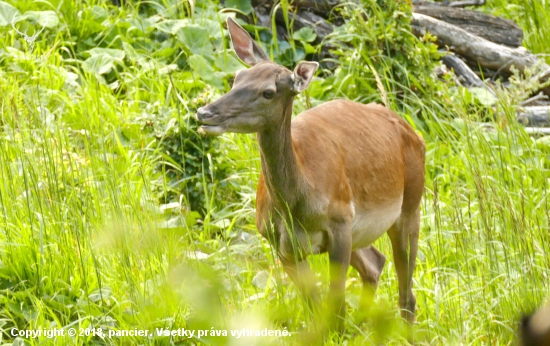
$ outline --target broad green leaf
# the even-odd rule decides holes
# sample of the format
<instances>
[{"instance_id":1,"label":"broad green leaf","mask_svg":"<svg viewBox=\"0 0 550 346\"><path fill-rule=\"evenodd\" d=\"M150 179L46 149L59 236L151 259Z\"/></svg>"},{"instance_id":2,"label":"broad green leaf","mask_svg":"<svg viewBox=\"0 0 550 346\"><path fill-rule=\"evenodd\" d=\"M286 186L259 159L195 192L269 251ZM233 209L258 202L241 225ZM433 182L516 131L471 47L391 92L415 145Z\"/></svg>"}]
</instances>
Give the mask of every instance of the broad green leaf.
<instances>
[{"instance_id":1,"label":"broad green leaf","mask_svg":"<svg viewBox=\"0 0 550 346\"><path fill-rule=\"evenodd\" d=\"M303 45L305 50L306 54L311 54L315 52L316 50L313 46L305 42L302 42Z\"/></svg>"},{"instance_id":2,"label":"broad green leaf","mask_svg":"<svg viewBox=\"0 0 550 346\"><path fill-rule=\"evenodd\" d=\"M148 70L154 67L154 64L149 61L146 56L143 55L137 52L132 45L126 42L122 43L124 51L129 60L136 63L143 68Z\"/></svg>"},{"instance_id":3,"label":"broad green leaf","mask_svg":"<svg viewBox=\"0 0 550 346\"><path fill-rule=\"evenodd\" d=\"M141 124L131 123L129 124L124 124L122 127L121 132L124 137L129 140L139 140L142 133L141 132Z\"/></svg>"},{"instance_id":4,"label":"broad green leaf","mask_svg":"<svg viewBox=\"0 0 550 346\"><path fill-rule=\"evenodd\" d=\"M252 280L252 284L257 287L263 290L267 287L268 283L272 281L271 275L270 275L268 271L262 270L255 275Z\"/></svg>"},{"instance_id":5,"label":"broad green leaf","mask_svg":"<svg viewBox=\"0 0 550 346\"><path fill-rule=\"evenodd\" d=\"M475 99L476 99L483 105L487 107L491 107L492 106L497 102L497 98L492 94L485 88L478 87L474 87L468 89Z\"/></svg>"},{"instance_id":6,"label":"broad green leaf","mask_svg":"<svg viewBox=\"0 0 550 346\"><path fill-rule=\"evenodd\" d=\"M124 51L119 49L101 48L93 48L85 52L90 54L91 57L102 55L103 55L117 61L121 61L123 60L125 56L125 52Z\"/></svg>"},{"instance_id":7,"label":"broad green leaf","mask_svg":"<svg viewBox=\"0 0 550 346\"><path fill-rule=\"evenodd\" d=\"M187 226L187 227L191 227L197 224L197 218L198 220L201 216L200 214L194 211L189 211L191 212L186 213L185 218L185 222Z\"/></svg>"},{"instance_id":8,"label":"broad green leaf","mask_svg":"<svg viewBox=\"0 0 550 346\"><path fill-rule=\"evenodd\" d=\"M139 54L138 54L134 48L130 43L126 42L122 42L123 49L130 59L135 60L141 55Z\"/></svg>"},{"instance_id":9,"label":"broad green leaf","mask_svg":"<svg viewBox=\"0 0 550 346\"><path fill-rule=\"evenodd\" d=\"M201 22L201 26L207 30L211 39L213 38L217 40L220 39L220 40L225 36L224 31L220 24L217 20L209 20L205 19L205 20Z\"/></svg>"},{"instance_id":10,"label":"broad green leaf","mask_svg":"<svg viewBox=\"0 0 550 346\"><path fill-rule=\"evenodd\" d=\"M203 56L199 55L194 55L189 57L188 61L190 66L193 71L199 75L201 79L209 82L213 79L214 75L214 69L210 64Z\"/></svg>"},{"instance_id":11,"label":"broad green leaf","mask_svg":"<svg viewBox=\"0 0 550 346\"><path fill-rule=\"evenodd\" d=\"M210 62L207 61L203 56L199 55L192 55L188 60L189 65L190 65L192 70L203 80L216 87L219 89L223 88L222 80L225 74L221 72L215 72Z\"/></svg>"},{"instance_id":12,"label":"broad green leaf","mask_svg":"<svg viewBox=\"0 0 550 346\"><path fill-rule=\"evenodd\" d=\"M100 6L94 5L89 12L89 13L94 20L98 21L102 21L108 18L109 14L107 10L104 8Z\"/></svg>"},{"instance_id":13,"label":"broad green leaf","mask_svg":"<svg viewBox=\"0 0 550 346\"><path fill-rule=\"evenodd\" d=\"M56 28L59 24L59 19L57 15L54 11L27 11L19 18L23 19L28 20L41 26L42 27L51 28Z\"/></svg>"},{"instance_id":14,"label":"broad green leaf","mask_svg":"<svg viewBox=\"0 0 550 346\"><path fill-rule=\"evenodd\" d=\"M130 24L130 28L128 30L132 32L135 37L135 31L139 31L140 33L144 34L150 31L151 27L152 27L150 23L146 21L142 20L138 19L140 18L131 17L126 21Z\"/></svg>"},{"instance_id":15,"label":"broad green leaf","mask_svg":"<svg viewBox=\"0 0 550 346\"><path fill-rule=\"evenodd\" d=\"M194 54L210 54L212 51L212 45L210 44L209 37L207 30L200 26L195 24L180 28L176 34L178 40L182 43Z\"/></svg>"},{"instance_id":16,"label":"broad green leaf","mask_svg":"<svg viewBox=\"0 0 550 346\"><path fill-rule=\"evenodd\" d=\"M87 71L96 74L102 74L109 73L114 67L114 59L107 55L103 54L97 55L92 56L82 63L82 68Z\"/></svg>"},{"instance_id":17,"label":"broad green leaf","mask_svg":"<svg viewBox=\"0 0 550 346\"><path fill-rule=\"evenodd\" d=\"M184 71L179 74L178 73L178 78L180 81L183 90L191 91L192 90L201 90L205 88L209 84L205 83L202 79L198 79L197 80L195 72Z\"/></svg>"},{"instance_id":18,"label":"broad green leaf","mask_svg":"<svg viewBox=\"0 0 550 346\"><path fill-rule=\"evenodd\" d=\"M227 74L231 74L235 72L244 68L241 62L232 55L230 54L225 54L222 52L215 56L214 60L215 64L218 68L218 69Z\"/></svg>"},{"instance_id":19,"label":"broad green leaf","mask_svg":"<svg viewBox=\"0 0 550 346\"><path fill-rule=\"evenodd\" d=\"M316 33L315 32L312 28L308 27L304 27L296 31L295 31L293 35L293 39L296 40L304 42L313 42L317 37Z\"/></svg>"},{"instance_id":20,"label":"broad green leaf","mask_svg":"<svg viewBox=\"0 0 550 346\"><path fill-rule=\"evenodd\" d=\"M167 47L163 49L161 49L159 50L154 53L153 57L158 58L158 57L162 57L167 58L171 56L175 53L176 49L172 47Z\"/></svg>"},{"instance_id":21,"label":"broad green leaf","mask_svg":"<svg viewBox=\"0 0 550 346\"><path fill-rule=\"evenodd\" d=\"M177 71L178 69L178 65L176 64L169 64L171 65L167 65L157 70L161 74L168 74L174 71Z\"/></svg>"},{"instance_id":22,"label":"broad green leaf","mask_svg":"<svg viewBox=\"0 0 550 346\"><path fill-rule=\"evenodd\" d=\"M17 17L20 16L20 12L17 9L11 5L3 1L0 1L0 26L8 26L13 22L14 22L18 21Z\"/></svg>"},{"instance_id":23,"label":"broad green leaf","mask_svg":"<svg viewBox=\"0 0 550 346\"><path fill-rule=\"evenodd\" d=\"M237 9L241 11L245 14L250 14L252 11L251 1L249 0L227 0L226 3L225 7L228 8L232 8Z\"/></svg>"},{"instance_id":24,"label":"broad green leaf","mask_svg":"<svg viewBox=\"0 0 550 346\"><path fill-rule=\"evenodd\" d=\"M105 300L103 301L110 299L111 295L111 290L109 289L101 288L91 293L88 297L92 302L97 302L101 300Z\"/></svg>"},{"instance_id":25,"label":"broad green leaf","mask_svg":"<svg viewBox=\"0 0 550 346\"><path fill-rule=\"evenodd\" d=\"M160 225L159 225L161 229L168 229L181 228L184 226L185 226L182 221L184 221L180 216L176 216L174 217L173 217L160 223Z\"/></svg>"},{"instance_id":26,"label":"broad green leaf","mask_svg":"<svg viewBox=\"0 0 550 346\"><path fill-rule=\"evenodd\" d=\"M190 25L189 20L185 19L181 19L183 20L164 20L154 24L154 27L163 32L171 34L175 34L177 31L186 26Z\"/></svg>"}]
</instances>

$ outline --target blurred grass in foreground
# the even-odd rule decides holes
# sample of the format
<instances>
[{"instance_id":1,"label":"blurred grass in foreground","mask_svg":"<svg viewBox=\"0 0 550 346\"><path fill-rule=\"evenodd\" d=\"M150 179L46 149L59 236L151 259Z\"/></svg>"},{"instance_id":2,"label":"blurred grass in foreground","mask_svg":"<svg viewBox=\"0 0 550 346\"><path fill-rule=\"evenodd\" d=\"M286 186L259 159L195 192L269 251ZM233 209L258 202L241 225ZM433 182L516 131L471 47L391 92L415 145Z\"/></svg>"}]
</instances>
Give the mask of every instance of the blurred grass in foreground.
<instances>
[{"instance_id":1,"label":"blurred grass in foreground","mask_svg":"<svg viewBox=\"0 0 550 346\"><path fill-rule=\"evenodd\" d=\"M170 64L185 63L187 51L134 57L131 64L114 61L113 76L80 69L83 58L75 46L102 43L84 40L85 35L114 39L123 26L96 27L104 11L120 23L146 21L136 8L114 9L99 1L61 3L65 30L48 31L48 39L37 43L32 54L26 54L24 43L9 27L4 29L0 76L0 323L2 342L13 342L10 329L71 328L100 328L105 331L165 328L209 331L205 337L136 336L103 338L91 334L69 339L26 339L27 344L206 344L218 345L315 344L320 341L312 332L312 317L290 280L284 275L268 244L258 235L253 224L254 191L259 171L259 157L253 135L225 135L215 140L222 155L206 155L194 161L181 148L169 149L167 135L194 132L191 117L196 107L223 92L230 77L211 70L210 82L196 72L204 67L197 59L196 70L179 70ZM368 102L379 98L371 65L383 79L390 106L415 124L427 142L426 191L423 203L419 259L414 286L418 303L416 330L417 344L514 344L517 323L522 312L532 310L549 296L550 254L548 188L550 144L548 137L531 138L514 121L514 92L521 93L521 81L514 91L500 93L495 114L470 104L464 90L442 85L432 87L387 56L365 55L369 48L356 46L355 58L343 59L340 70L317 80L309 94L314 103L344 96ZM389 257L372 311L359 311L360 280L353 270L348 277L348 314L346 335L329 337L328 344L358 345L375 343L398 345L406 343L397 309L397 283L389 241L384 236L376 245ZM204 216L190 210L186 194L159 207L159 194L177 191L170 170L184 172L186 163L173 160L174 151L200 167L198 187L204 191ZM515 17L527 10L519 23L529 28L527 41L534 51L544 53L544 25L529 26L550 12L532 1L522 10L504 1L490 5ZM287 330L294 334L285 338L210 336L210 331L245 329ZM391 42L369 36L377 22L367 22L357 13L356 39L388 46ZM328 287L327 256L310 258L324 290ZM193 20L206 23L218 15L212 2L204 2ZM49 6L13 1L20 11ZM434 87L432 95L417 96L413 89ZM221 180L214 173L222 164L230 175ZM234 68L238 67L225 51L218 56ZM298 97L296 109L306 108L305 97ZM379 8L370 1L368 8L382 18ZM121 33L120 40L130 40L133 31ZM478 123L489 116L493 120L490 127ZM80 35L82 42L67 43L73 35ZM172 80L161 70L173 67ZM78 12L91 16L79 22ZM216 79L221 84L214 88L207 86ZM160 64L147 71L147 62ZM166 12L167 18L176 18L179 14ZM162 61L162 54L175 60ZM149 44L144 37L136 41Z\"/></svg>"}]
</instances>

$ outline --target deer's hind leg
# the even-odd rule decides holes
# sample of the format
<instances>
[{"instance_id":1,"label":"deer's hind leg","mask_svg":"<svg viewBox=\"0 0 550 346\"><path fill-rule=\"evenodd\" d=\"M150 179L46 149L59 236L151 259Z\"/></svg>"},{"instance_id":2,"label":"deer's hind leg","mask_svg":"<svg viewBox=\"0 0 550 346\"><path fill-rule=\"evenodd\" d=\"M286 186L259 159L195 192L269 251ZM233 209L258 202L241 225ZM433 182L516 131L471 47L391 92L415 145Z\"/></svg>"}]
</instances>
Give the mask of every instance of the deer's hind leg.
<instances>
[{"instance_id":1,"label":"deer's hind leg","mask_svg":"<svg viewBox=\"0 0 550 346\"><path fill-rule=\"evenodd\" d=\"M377 249L372 244L371 246L357 250L352 252L350 265L357 270L363 283L362 306L369 305L373 298L377 288L378 282L386 261L386 257Z\"/></svg>"},{"instance_id":2,"label":"deer's hind leg","mask_svg":"<svg viewBox=\"0 0 550 346\"><path fill-rule=\"evenodd\" d=\"M402 317L412 324L414 322L414 318L416 303L416 299L412 290L412 283L415 266L418 247L420 212L420 207L418 206L415 212L409 214L403 213L388 232L392 245L394 261L398 279L399 293L399 303Z\"/></svg>"}]
</instances>

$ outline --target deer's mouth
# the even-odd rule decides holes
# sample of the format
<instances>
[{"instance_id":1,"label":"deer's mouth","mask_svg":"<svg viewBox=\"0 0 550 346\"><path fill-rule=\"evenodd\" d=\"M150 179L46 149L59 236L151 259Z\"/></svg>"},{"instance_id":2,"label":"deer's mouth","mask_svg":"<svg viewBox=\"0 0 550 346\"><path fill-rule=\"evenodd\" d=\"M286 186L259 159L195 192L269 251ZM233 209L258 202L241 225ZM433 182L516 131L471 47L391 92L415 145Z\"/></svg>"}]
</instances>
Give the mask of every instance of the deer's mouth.
<instances>
[{"instance_id":1,"label":"deer's mouth","mask_svg":"<svg viewBox=\"0 0 550 346\"><path fill-rule=\"evenodd\" d=\"M220 121L219 117L201 108L197 113L197 119L201 124L198 131L200 134L204 134L216 136L223 134L226 130L227 125L223 121Z\"/></svg>"},{"instance_id":2,"label":"deer's mouth","mask_svg":"<svg viewBox=\"0 0 550 346\"><path fill-rule=\"evenodd\" d=\"M199 129L199 133L216 136L223 134L225 131L225 126L221 125L201 125Z\"/></svg>"}]
</instances>

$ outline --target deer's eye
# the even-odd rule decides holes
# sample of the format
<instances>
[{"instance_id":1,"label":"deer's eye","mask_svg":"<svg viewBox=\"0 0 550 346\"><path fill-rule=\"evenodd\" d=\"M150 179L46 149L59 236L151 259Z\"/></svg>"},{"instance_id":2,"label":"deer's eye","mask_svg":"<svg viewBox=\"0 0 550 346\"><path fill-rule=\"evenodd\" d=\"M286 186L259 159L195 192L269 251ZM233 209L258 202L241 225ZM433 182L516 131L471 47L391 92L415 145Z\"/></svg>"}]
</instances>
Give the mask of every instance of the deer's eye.
<instances>
[{"instance_id":1,"label":"deer's eye","mask_svg":"<svg viewBox=\"0 0 550 346\"><path fill-rule=\"evenodd\" d=\"M275 93L273 90L265 90L263 94L264 98L268 99L272 99L274 97Z\"/></svg>"}]
</instances>

